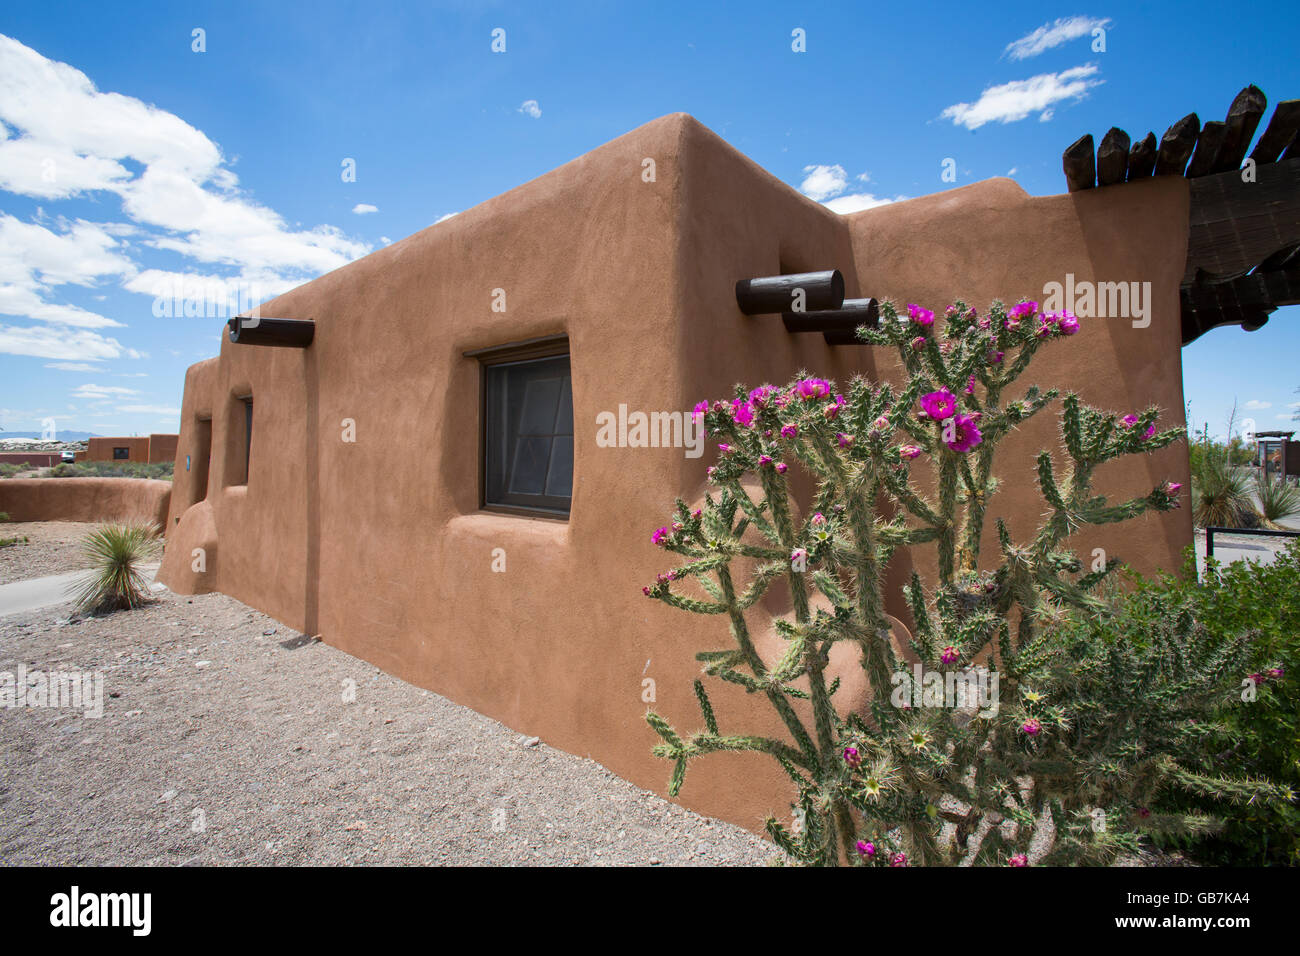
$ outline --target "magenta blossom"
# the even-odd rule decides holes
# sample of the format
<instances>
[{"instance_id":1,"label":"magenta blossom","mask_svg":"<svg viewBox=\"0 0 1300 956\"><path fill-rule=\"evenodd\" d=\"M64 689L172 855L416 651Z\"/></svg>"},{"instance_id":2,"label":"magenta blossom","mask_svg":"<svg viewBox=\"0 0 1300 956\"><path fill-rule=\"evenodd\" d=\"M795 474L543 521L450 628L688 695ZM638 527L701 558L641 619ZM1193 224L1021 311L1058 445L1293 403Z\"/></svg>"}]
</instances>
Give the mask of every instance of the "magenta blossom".
<instances>
[{"instance_id":1,"label":"magenta blossom","mask_svg":"<svg viewBox=\"0 0 1300 956\"><path fill-rule=\"evenodd\" d=\"M815 528L825 527L826 523L826 519L821 512L815 512L811 519L811 525Z\"/></svg>"},{"instance_id":2,"label":"magenta blossom","mask_svg":"<svg viewBox=\"0 0 1300 956\"><path fill-rule=\"evenodd\" d=\"M1123 417L1120 421L1123 427L1127 428L1131 428L1136 425L1138 421L1138 417L1132 413Z\"/></svg>"},{"instance_id":3,"label":"magenta blossom","mask_svg":"<svg viewBox=\"0 0 1300 956\"><path fill-rule=\"evenodd\" d=\"M923 410L927 417L936 420L943 420L952 416L956 410L956 398L947 388L923 395L920 400Z\"/></svg>"},{"instance_id":4,"label":"magenta blossom","mask_svg":"<svg viewBox=\"0 0 1300 956\"><path fill-rule=\"evenodd\" d=\"M731 453L732 448L729 444L725 443L719 443L718 448L719 452L724 455Z\"/></svg>"},{"instance_id":5,"label":"magenta blossom","mask_svg":"<svg viewBox=\"0 0 1300 956\"><path fill-rule=\"evenodd\" d=\"M796 383L795 390L799 396L806 400L812 400L828 397L831 393L830 385L825 379L809 378Z\"/></svg>"},{"instance_id":6,"label":"magenta blossom","mask_svg":"<svg viewBox=\"0 0 1300 956\"><path fill-rule=\"evenodd\" d=\"M781 474L784 474L787 470L788 466L783 462L778 462L775 467L776 471Z\"/></svg>"},{"instance_id":7,"label":"magenta blossom","mask_svg":"<svg viewBox=\"0 0 1300 956\"><path fill-rule=\"evenodd\" d=\"M891 857L890 864L891 867L906 867L908 863L906 855L902 852L898 852Z\"/></svg>"},{"instance_id":8,"label":"magenta blossom","mask_svg":"<svg viewBox=\"0 0 1300 956\"><path fill-rule=\"evenodd\" d=\"M982 433L976 424L976 418L971 415L957 415L954 421L954 436L952 441L945 441L948 447L956 452L963 453L968 451L981 443L982 439Z\"/></svg>"},{"instance_id":9,"label":"magenta blossom","mask_svg":"<svg viewBox=\"0 0 1300 956\"><path fill-rule=\"evenodd\" d=\"M837 433L836 436L839 447L844 448L851 447L854 442L853 436L843 433Z\"/></svg>"},{"instance_id":10,"label":"magenta blossom","mask_svg":"<svg viewBox=\"0 0 1300 956\"><path fill-rule=\"evenodd\" d=\"M749 402L756 407L761 407L767 400L769 396L777 390L771 385L764 385L752 390L749 394Z\"/></svg>"},{"instance_id":11,"label":"magenta blossom","mask_svg":"<svg viewBox=\"0 0 1300 956\"><path fill-rule=\"evenodd\" d=\"M856 768L861 764L861 756L857 748L852 746L846 746L843 751L843 757L848 766Z\"/></svg>"},{"instance_id":12,"label":"magenta blossom","mask_svg":"<svg viewBox=\"0 0 1300 956\"><path fill-rule=\"evenodd\" d=\"M922 453L922 449L917 446L908 444L900 446L900 455L905 459L911 460L916 458Z\"/></svg>"},{"instance_id":13,"label":"magenta blossom","mask_svg":"<svg viewBox=\"0 0 1300 956\"><path fill-rule=\"evenodd\" d=\"M876 852L876 847L871 841L857 841L856 847L857 851L860 855L868 858L874 856Z\"/></svg>"},{"instance_id":14,"label":"magenta blossom","mask_svg":"<svg viewBox=\"0 0 1300 956\"><path fill-rule=\"evenodd\" d=\"M732 414L735 421L740 427L748 427L754 423L754 407L748 402L737 399L732 401Z\"/></svg>"},{"instance_id":15,"label":"magenta blossom","mask_svg":"<svg viewBox=\"0 0 1300 956\"><path fill-rule=\"evenodd\" d=\"M1276 680L1280 680L1284 675L1284 668L1279 667L1269 669L1268 673L1269 677Z\"/></svg>"},{"instance_id":16,"label":"magenta blossom","mask_svg":"<svg viewBox=\"0 0 1300 956\"><path fill-rule=\"evenodd\" d=\"M706 400L698 403L694 406L692 416L695 421L700 421L708 410L709 408L709 402Z\"/></svg>"},{"instance_id":17,"label":"magenta blossom","mask_svg":"<svg viewBox=\"0 0 1300 956\"><path fill-rule=\"evenodd\" d=\"M972 373L969 378L968 382L965 389L965 394L970 395L974 394L976 382L976 375Z\"/></svg>"},{"instance_id":18,"label":"magenta blossom","mask_svg":"<svg viewBox=\"0 0 1300 956\"><path fill-rule=\"evenodd\" d=\"M1011 856L1008 860L1008 866L1015 867L1026 867L1028 864L1027 855L1022 853Z\"/></svg>"},{"instance_id":19,"label":"magenta blossom","mask_svg":"<svg viewBox=\"0 0 1300 956\"><path fill-rule=\"evenodd\" d=\"M915 323L922 326L929 326L933 324L934 319L934 315L933 311L922 308L914 304L909 304L907 310L909 318Z\"/></svg>"},{"instance_id":20,"label":"magenta blossom","mask_svg":"<svg viewBox=\"0 0 1300 956\"><path fill-rule=\"evenodd\" d=\"M655 530L652 535L652 540L655 545L662 546L669 537L669 529L666 527L662 527Z\"/></svg>"},{"instance_id":21,"label":"magenta blossom","mask_svg":"<svg viewBox=\"0 0 1300 956\"><path fill-rule=\"evenodd\" d=\"M795 437L797 434L798 428L794 425L786 425L782 427L781 432L782 437L789 439Z\"/></svg>"},{"instance_id":22,"label":"magenta blossom","mask_svg":"<svg viewBox=\"0 0 1300 956\"><path fill-rule=\"evenodd\" d=\"M911 342L911 348L916 351L923 349L927 341L924 336L916 336Z\"/></svg>"},{"instance_id":23,"label":"magenta blossom","mask_svg":"<svg viewBox=\"0 0 1300 956\"><path fill-rule=\"evenodd\" d=\"M1034 301L1022 301L1008 310L1008 317L1014 319L1019 319L1032 316L1038 311L1038 303Z\"/></svg>"},{"instance_id":24,"label":"magenta blossom","mask_svg":"<svg viewBox=\"0 0 1300 956\"><path fill-rule=\"evenodd\" d=\"M960 658L960 652L954 646L948 645L942 652L940 658L944 664L952 664Z\"/></svg>"},{"instance_id":25,"label":"magenta blossom","mask_svg":"<svg viewBox=\"0 0 1300 956\"><path fill-rule=\"evenodd\" d=\"M1022 724L1021 730L1026 734L1030 736L1035 736L1041 731L1042 727L1041 722L1036 718L1031 717Z\"/></svg>"},{"instance_id":26,"label":"magenta blossom","mask_svg":"<svg viewBox=\"0 0 1300 956\"><path fill-rule=\"evenodd\" d=\"M760 466L766 466L772 464L773 460L770 456L766 455L761 455L759 461Z\"/></svg>"},{"instance_id":27,"label":"magenta blossom","mask_svg":"<svg viewBox=\"0 0 1300 956\"><path fill-rule=\"evenodd\" d=\"M828 405L824 411L825 417L829 420L836 418L845 404L845 400L843 395L836 395L834 402Z\"/></svg>"},{"instance_id":28,"label":"magenta blossom","mask_svg":"<svg viewBox=\"0 0 1300 956\"><path fill-rule=\"evenodd\" d=\"M1144 432L1143 439L1146 440L1150 440L1154 436L1156 432L1156 428L1154 423L1148 427L1148 429Z\"/></svg>"},{"instance_id":29,"label":"magenta blossom","mask_svg":"<svg viewBox=\"0 0 1300 956\"><path fill-rule=\"evenodd\" d=\"M1057 315L1056 324L1062 333L1067 336L1076 334L1080 327L1078 318L1072 313L1068 311L1063 311Z\"/></svg>"}]
</instances>

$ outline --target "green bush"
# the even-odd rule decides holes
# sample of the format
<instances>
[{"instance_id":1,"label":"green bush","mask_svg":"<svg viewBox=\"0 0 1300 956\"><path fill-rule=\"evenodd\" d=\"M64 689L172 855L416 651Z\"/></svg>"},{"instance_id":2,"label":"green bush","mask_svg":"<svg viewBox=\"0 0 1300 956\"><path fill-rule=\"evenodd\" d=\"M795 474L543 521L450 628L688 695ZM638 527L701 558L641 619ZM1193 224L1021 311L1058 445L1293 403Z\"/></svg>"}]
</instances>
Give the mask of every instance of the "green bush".
<instances>
[{"instance_id":1,"label":"green bush","mask_svg":"<svg viewBox=\"0 0 1300 956\"><path fill-rule=\"evenodd\" d=\"M50 470L48 477L125 477L169 480L173 479L174 463L170 462L153 463L135 462L95 462L60 463Z\"/></svg>"},{"instance_id":2,"label":"green bush","mask_svg":"<svg viewBox=\"0 0 1300 956\"><path fill-rule=\"evenodd\" d=\"M1202 581L1196 581L1194 557L1189 556L1182 579L1167 575L1150 582L1140 582L1124 602L1114 627L1128 640L1138 640L1174 607L1189 609L1210 635L1223 646L1248 634L1252 640L1251 660L1234 675L1239 690L1213 714L1214 737L1208 758L1199 768L1208 773L1266 778L1300 793L1300 695L1296 683L1300 659L1300 541L1296 539L1269 564L1241 560L1222 566L1211 558ZM1233 865L1300 864L1300 811L1294 801L1270 803L1243 803L1226 816L1224 827L1188 847L1191 855L1207 863ZM1184 808L1194 804L1175 799L1171 805ZM1253 688L1241 683L1253 676Z\"/></svg>"},{"instance_id":3,"label":"green bush","mask_svg":"<svg viewBox=\"0 0 1300 956\"><path fill-rule=\"evenodd\" d=\"M0 462L0 478L10 478L19 473L30 468L29 466L8 462Z\"/></svg>"},{"instance_id":4,"label":"green bush","mask_svg":"<svg viewBox=\"0 0 1300 956\"><path fill-rule=\"evenodd\" d=\"M160 546L157 528L150 524L106 524L97 528L88 535L83 544L83 552L91 563L91 577L74 591L78 613L99 614L138 607L148 601L147 585L141 565L158 553Z\"/></svg>"},{"instance_id":5,"label":"green bush","mask_svg":"<svg viewBox=\"0 0 1300 956\"><path fill-rule=\"evenodd\" d=\"M1258 511L1264 525L1275 530L1284 529L1279 522L1292 520L1300 516L1300 488L1279 477L1271 479L1262 469L1255 474L1254 483L1255 494L1259 502Z\"/></svg>"},{"instance_id":6,"label":"green bush","mask_svg":"<svg viewBox=\"0 0 1300 956\"><path fill-rule=\"evenodd\" d=\"M1194 466L1191 472L1193 501L1192 518L1197 527L1253 528L1259 525L1260 519L1251 494L1249 475L1232 464L1228 455L1220 448L1209 446L1202 448L1201 455L1193 460Z\"/></svg>"}]
</instances>

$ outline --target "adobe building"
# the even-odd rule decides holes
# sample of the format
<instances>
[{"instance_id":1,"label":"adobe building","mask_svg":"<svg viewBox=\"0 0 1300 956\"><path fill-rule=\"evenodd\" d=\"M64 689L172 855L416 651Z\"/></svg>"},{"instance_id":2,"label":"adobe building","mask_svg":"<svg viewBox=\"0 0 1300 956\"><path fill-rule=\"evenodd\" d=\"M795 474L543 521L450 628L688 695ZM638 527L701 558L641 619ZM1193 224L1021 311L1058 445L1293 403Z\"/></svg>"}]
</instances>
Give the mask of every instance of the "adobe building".
<instances>
[{"instance_id":1,"label":"adobe building","mask_svg":"<svg viewBox=\"0 0 1300 956\"><path fill-rule=\"evenodd\" d=\"M727 644L726 623L685 614L642 596L641 587L670 565L649 539L678 498L699 499L714 451L598 443L598 416L690 410L697 401L731 394L733 384L785 383L801 369L843 382L856 374L898 382L895 355L845 341L832 327L790 332L779 315L745 316L735 296L738 279L838 269L848 298L872 297L940 309L958 297L982 310L994 299L1041 298L1049 283L1150 282L1149 321L1085 318L1079 334L1040 353L1031 380L1078 391L1086 402L1125 413L1160 405L1162 428L1184 424L1180 350L1184 337L1180 294L1188 256L1190 181L1174 174L1040 198L1001 178L849 215L838 215L779 181L686 114L672 114L649 123L549 173L280 296L233 325L218 355L188 369L161 581L181 594L219 590L398 676L663 793L671 767L650 754L656 737L645 722L644 679L654 680L655 708L683 729L700 724L692 690L698 650ZM728 755L696 762L680 799L692 808L757 830L768 812L788 818L790 794L783 776L764 755ZM1100 546L1144 572L1178 568L1193 533L1188 508L1074 538L1080 554ZM996 510L1023 539L1043 511L1031 463L1039 448L1058 448L1057 415L1044 412L1003 444ZM1187 446L1179 443L1099 475L1098 488L1116 499L1144 493L1167 478L1189 488ZM782 733L765 708L731 685L714 683L710 688L724 732ZM895 555L890 611L908 621L900 587L914 563L924 573L929 556Z\"/></svg>"},{"instance_id":2,"label":"adobe building","mask_svg":"<svg viewBox=\"0 0 1300 956\"><path fill-rule=\"evenodd\" d=\"M92 437L87 440L87 450L77 453L75 461L125 461L145 463L157 463L175 461L180 437L178 434L152 434L146 437Z\"/></svg>"}]
</instances>

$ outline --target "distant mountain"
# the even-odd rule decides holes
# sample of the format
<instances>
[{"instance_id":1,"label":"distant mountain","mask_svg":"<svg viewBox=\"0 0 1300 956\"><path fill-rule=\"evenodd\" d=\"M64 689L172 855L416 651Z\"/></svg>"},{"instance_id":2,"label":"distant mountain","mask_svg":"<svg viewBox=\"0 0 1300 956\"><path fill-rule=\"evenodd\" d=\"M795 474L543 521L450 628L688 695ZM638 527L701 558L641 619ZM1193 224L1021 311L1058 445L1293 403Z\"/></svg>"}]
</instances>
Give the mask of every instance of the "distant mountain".
<instances>
[{"instance_id":1,"label":"distant mountain","mask_svg":"<svg viewBox=\"0 0 1300 956\"><path fill-rule=\"evenodd\" d=\"M71 442L82 441L94 437L102 437L95 433L81 431L57 430L55 438L61 442ZM0 431L0 438L16 438L39 439L43 438L43 433L38 431Z\"/></svg>"}]
</instances>

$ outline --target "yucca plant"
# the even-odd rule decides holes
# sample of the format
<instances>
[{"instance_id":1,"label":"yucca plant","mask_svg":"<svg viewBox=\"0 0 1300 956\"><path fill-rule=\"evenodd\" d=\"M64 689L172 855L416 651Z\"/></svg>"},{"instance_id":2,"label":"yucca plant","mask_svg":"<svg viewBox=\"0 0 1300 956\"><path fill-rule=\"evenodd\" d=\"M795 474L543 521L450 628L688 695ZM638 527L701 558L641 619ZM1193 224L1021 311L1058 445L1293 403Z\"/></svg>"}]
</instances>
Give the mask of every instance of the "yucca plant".
<instances>
[{"instance_id":1,"label":"yucca plant","mask_svg":"<svg viewBox=\"0 0 1300 956\"><path fill-rule=\"evenodd\" d=\"M1197 527L1246 528L1256 526L1259 520L1251 495L1248 477L1232 465L1228 455L1220 449L1208 447L1197 462L1192 474L1193 502L1192 520Z\"/></svg>"},{"instance_id":2,"label":"yucca plant","mask_svg":"<svg viewBox=\"0 0 1300 956\"><path fill-rule=\"evenodd\" d=\"M1255 474L1254 488L1259 504L1259 514L1265 526L1275 530L1283 530L1282 526L1279 522L1300 517L1300 487L1288 484L1283 478L1272 479L1261 470Z\"/></svg>"},{"instance_id":3,"label":"yucca plant","mask_svg":"<svg viewBox=\"0 0 1300 956\"><path fill-rule=\"evenodd\" d=\"M91 576L74 590L77 612L89 614L100 614L139 607L147 601L147 582L141 565L158 553L160 545L157 528L152 524L125 523L100 525L86 537L82 551L91 564Z\"/></svg>"}]
</instances>

